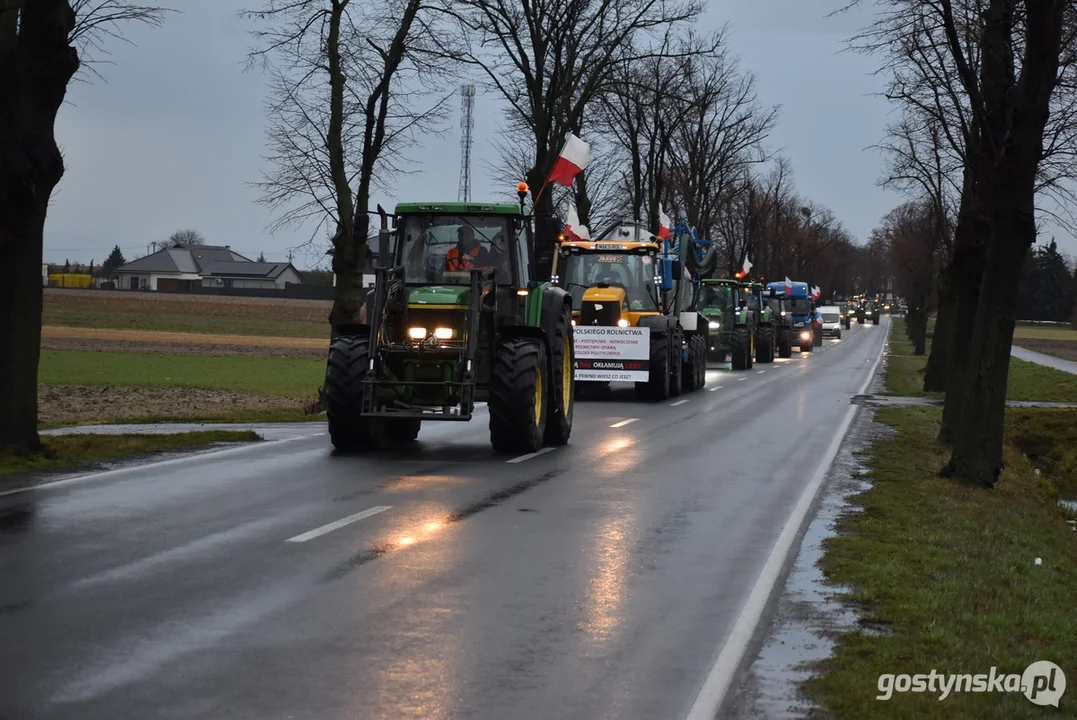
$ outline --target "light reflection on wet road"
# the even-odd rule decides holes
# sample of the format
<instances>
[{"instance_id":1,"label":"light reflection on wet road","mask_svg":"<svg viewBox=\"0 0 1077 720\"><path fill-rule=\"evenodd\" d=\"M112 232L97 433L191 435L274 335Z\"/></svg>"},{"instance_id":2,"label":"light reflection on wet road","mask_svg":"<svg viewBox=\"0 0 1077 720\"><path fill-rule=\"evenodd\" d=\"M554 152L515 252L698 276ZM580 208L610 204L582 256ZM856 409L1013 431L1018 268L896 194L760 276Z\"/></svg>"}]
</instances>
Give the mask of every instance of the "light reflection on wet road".
<instances>
[{"instance_id":1,"label":"light reflection on wet road","mask_svg":"<svg viewBox=\"0 0 1077 720\"><path fill-rule=\"evenodd\" d=\"M217 456L196 456L0 498L0 717L101 719L282 718L676 718L689 708L781 528L882 345L885 327L852 330L842 341L747 374L712 368L706 390L654 405L635 404L630 391L578 405L571 444L513 465L489 453L486 418L424 427L417 445L402 456L335 457L318 425L288 430L288 441ZM286 541L322 529L304 542Z\"/></svg>"}]
</instances>

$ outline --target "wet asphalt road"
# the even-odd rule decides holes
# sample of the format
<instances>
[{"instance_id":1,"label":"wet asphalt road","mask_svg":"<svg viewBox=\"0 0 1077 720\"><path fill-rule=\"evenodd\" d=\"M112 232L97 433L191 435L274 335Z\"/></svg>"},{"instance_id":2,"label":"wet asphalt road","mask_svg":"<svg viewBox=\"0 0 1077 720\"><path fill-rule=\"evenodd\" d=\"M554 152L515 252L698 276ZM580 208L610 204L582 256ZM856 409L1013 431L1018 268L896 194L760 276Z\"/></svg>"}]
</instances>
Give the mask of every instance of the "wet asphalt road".
<instances>
[{"instance_id":1,"label":"wet asphalt road","mask_svg":"<svg viewBox=\"0 0 1077 720\"><path fill-rule=\"evenodd\" d=\"M630 391L605 401L578 403L571 445L513 463L489 451L485 413L468 424L429 424L406 455L365 458L333 456L322 426L312 425L306 436L104 474L0 498L0 718L143 719L546 718L681 718L691 706L774 543L882 348L889 321L859 327L810 354L741 372L710 370L707 388L654 406L632 402Z\"/></svg>"}]
</instances>

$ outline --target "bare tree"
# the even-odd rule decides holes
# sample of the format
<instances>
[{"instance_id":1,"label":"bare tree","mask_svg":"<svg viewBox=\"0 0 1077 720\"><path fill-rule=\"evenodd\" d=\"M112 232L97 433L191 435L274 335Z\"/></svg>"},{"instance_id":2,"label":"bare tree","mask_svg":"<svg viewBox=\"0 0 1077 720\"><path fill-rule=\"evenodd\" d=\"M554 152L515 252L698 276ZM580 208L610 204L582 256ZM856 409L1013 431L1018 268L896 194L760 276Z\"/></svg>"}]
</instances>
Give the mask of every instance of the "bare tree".
<instances>
[{"instance_id":1,"label":"bare tree","mask_svg":"<svg viewBox=\"0 0 1077 720\"><path fill-rule=\"evenodd\" d=\"M187 247L205 245L206 243L205 237L197 231L192 229L183 229L174 232L170 235L167 242L167 246L172 247Z\"/></svg>"},{"instance_id":2,"label":"bare tree","mask_svg":"<svg viewBox=\"0 0 1077 720\"><path fill-rule=\"evenodd\" d=\"M560 228L552 213L553 199L549 194L538 196L569 131L582 136L585 118L596 98L614 89L618 80L616 66L656 55L655 45L670 29L698 17L705 5L699 0L601 0L567 3L562 0L532 0L523 4L512 0L458 0L452 4L453 14L469 37L464 62L484 76L487 84L506 101L508 125L529 137L531 165L526 177L537 205L536 245L539 274L546 272L552 259L553 241ZM582 222L587 223L589 202L586 191L576 194Z\"/></svg>"},{"instance_id":3,"label":"bare tree","mask_svg":"<svg viewBox=\"0 0 1077 720\"><path fill-rule=\"evenodd\" d=\"M444 32L439 25L442 9L432 0L268 0L261 10L244 11L244 16L262 23L264 28L254 31L259 46L250 52L250 62L268 70L272 94L267 109L271 170L258 185L262 203L280 212L274 227L297 226L313 221L312 238L329 228L337 289L331 319L334 325L357 322L363 296L362 273L369 256L369 203L373 187L390 188L394 177L405 171L403 152L425 133L435 132L452 93L443 93L447 65L441 61Z\"/></svg>"},{"instance_id":4,"label":"bare tree","mask_svg":"<svg viewBox=\"0 0 1077 720\"><path fill-rule=\"evenodd\" d=\"M11 448L33 451L41 446L37 430L37 382L43 288L37 277L42 256L44 227L52 193L64 174L64 161L54 136L55 120L65 97L67 87L80 68L80 54L109 36L118 36L120 24L130 20L159 26L167 13L162 8L117 1L95 3L64 0L0 0L0 255L10 279L0 285L0 308L20 308L20 312L0 312L0 450Z\"/></svg>"}]
</instances>

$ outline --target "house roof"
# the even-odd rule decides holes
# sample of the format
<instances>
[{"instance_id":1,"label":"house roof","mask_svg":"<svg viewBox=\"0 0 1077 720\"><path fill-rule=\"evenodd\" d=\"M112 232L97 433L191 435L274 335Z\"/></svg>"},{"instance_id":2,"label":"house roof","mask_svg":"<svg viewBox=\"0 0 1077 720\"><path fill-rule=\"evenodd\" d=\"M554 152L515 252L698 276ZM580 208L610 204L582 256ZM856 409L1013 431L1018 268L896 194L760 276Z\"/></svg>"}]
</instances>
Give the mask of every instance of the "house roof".
<instances>
[{"instance_id":1,"label":"house roof","mask_svg":"<svg viewBox=\"0 0 1077 720\"><path fill-rule=\"evenodd\" d=\"M118 272L130 272L200 274L211 265L222 262L234 262L251 263L249 259L223 246L196 246L191 248L167 248L130 262L118 268Z\"/></svg>"},{"instance_id":2,"label":"house roof","mask_svg":"<svg viewBox=\"0 0 1077 720\"><path fill-rule=\"evenodd\" d=\"M217 262L207 268L202 274L207 277L256 278L275 279L288 269L292 267L290 263L249 262Z\"/></svg>"}]
</instances>

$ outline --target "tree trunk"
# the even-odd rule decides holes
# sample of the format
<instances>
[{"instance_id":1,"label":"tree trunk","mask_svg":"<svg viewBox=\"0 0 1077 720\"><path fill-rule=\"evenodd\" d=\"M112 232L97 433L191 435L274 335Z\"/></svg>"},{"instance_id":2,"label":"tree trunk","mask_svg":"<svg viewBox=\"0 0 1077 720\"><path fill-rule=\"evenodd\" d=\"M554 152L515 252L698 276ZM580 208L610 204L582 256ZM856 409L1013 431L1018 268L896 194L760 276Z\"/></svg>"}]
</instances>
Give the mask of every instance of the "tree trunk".
<instances>
[{"instance_id":1,"label":"tree trunk","mask_svg":"<svg viewBox=\"0 0 1077 720\"><path fill-rule=\"evenodd\" d=\"M968 363L968 373L962 385L953 387L952 394L962 390L965 397L954 437L951 461L946 472L985 487L993 487L1003 467L1003 429L1010 354L1015 326L1015 312L1021 268L1035 237L1032 209L1020 211L996 210L995 233L987 254L983 283L984 292L980 293Z\"/></svg>"},{"instance_id":2,"label":"tree trunk","mask_svg":"<svg viewBox=\"0 0 1077 720\"><path fill-rule=\"evenodd\" d=\"M950 341L953 331L952 325L956 307L955 269L948 263L940 274L938 293L938 307L935 328L932 335L932 343L925 371L924 392L943 392L946 388L950 364Z\"/></svg>"},{"instance_id":3,"label":"tree trunk","mask_svg":"<svg viewBox=\"0 0 1077 720\"><path fill-rule=\"evenodd\" d=\"M967 219L959 219L955 234L955 248L953 264L956 283L953 291L956 297L949 338L940 338L937 330L934 342L947 342L950 361L939 440L946 443L951 443L957 430L958 420L961 416L964 397L963 390L968 369L970 347L973 336L973 323L979 301L980 285L984 269L987 242L989 238L990 226L983 218L980 199L983 188L974 188Z\"/></svg>"},{"instance_id":4,"label":"tree trunk","mask_svg":"<svg viewBox=\"0 0 1077 720\"><path fill-rule=\"evenodd\" d=\"M910 305L908 312L906 325L908 337L913 342L915 355L924 355L926 351L926 333L928 314L926 308L926 298L922 295L916 297L908 298Z\"/></svg>"},{"instance_id":5,"label":"tree trunk","mask_svg":"<svg viewBox=\"0 0 1077 720\"><path fill-rule=\"evenodd\" d=\"M37 429L37 374L40 351L42 285L39 279L45 221L49 200L64 171L63 160L54 135L55 119L64 99L68 83L79 67L78 55L67 41L76 17L65 0L38 0L23 7L17 41L12 43L10 22L0 28L6 34L0 40L0 252L8 277L0 286L0 405L0 449L34 450L40 447Z\"/></svg>"}]
</instances>

